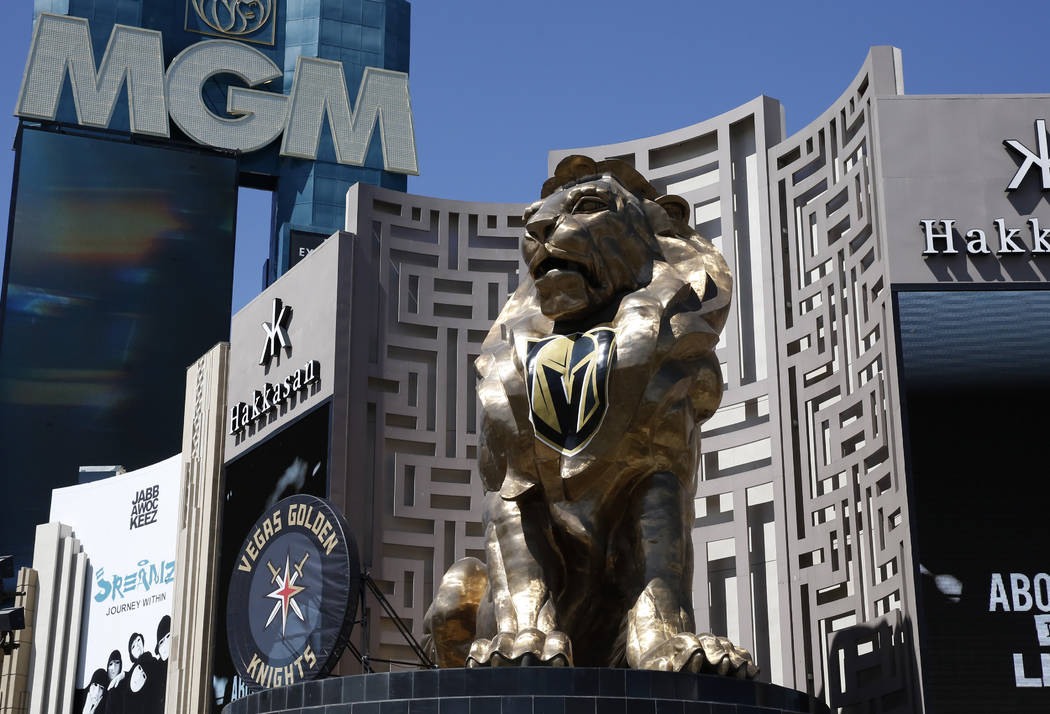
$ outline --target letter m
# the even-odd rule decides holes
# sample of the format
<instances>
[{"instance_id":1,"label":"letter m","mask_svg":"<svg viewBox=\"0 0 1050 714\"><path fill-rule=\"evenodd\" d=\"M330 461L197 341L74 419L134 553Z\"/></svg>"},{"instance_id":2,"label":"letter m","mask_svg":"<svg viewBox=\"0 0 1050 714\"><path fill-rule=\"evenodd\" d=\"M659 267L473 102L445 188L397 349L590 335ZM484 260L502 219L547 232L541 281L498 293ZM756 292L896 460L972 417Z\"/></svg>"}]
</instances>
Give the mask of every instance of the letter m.
<instances>
[{"instance_id":1,"label":"letter m","mask_svg":"<svg viewBox=\"0 0 1050 714\"><path fill-rule=\"evenodd\" d=\"M290 103L289 117L281 149L281 155L310 159L316 159L323 124L326 117L329 121L337 162L357 166L364 165L375 127L379 125L384 167L387 171L418 175L418 168L407 74L368 66L364 70L356 102L351 111L342 62L300 56L297 62Z\"/></svg>"},{"instance_id":2,"label":"letter m","mask_svg":"<svg viewBox=\"0 0 1050 714\"><path fill-rule=\"evenodd\" d=\"M111 120L121 88L127 84L131 132L169 137L168 116L164 88L162 37L160 32L121 25L114 25L100 68L96 71L88 20L40 12L35 24L31 47L15 111L16 116L33 119L55 120L65 78L69 76L78 124L106 129Z\"/></svg>"}]
</instances>

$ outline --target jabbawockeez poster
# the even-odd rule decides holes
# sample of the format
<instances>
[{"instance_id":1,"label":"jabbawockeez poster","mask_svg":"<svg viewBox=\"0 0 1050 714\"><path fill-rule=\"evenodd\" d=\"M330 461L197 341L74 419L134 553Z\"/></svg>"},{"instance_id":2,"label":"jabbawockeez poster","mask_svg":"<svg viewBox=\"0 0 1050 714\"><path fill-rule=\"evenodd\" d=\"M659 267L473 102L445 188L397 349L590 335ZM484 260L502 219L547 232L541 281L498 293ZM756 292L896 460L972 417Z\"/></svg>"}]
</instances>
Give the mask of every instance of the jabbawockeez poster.
<instances>
[{"instance_id":1,"label":"jabbawockeez poster","mask_svg":"<svg viewBox=\"0 0 1050 714\"><path fill-rule=\"evenodd\" d=\"M89 561L80 644L74 712L78 714L104 714L110 712L160 714L163 710L170 644L181 458L178 454L162 462L110 478L53 491L50 519L71 526Z\"/></svg>"}]
</instances>

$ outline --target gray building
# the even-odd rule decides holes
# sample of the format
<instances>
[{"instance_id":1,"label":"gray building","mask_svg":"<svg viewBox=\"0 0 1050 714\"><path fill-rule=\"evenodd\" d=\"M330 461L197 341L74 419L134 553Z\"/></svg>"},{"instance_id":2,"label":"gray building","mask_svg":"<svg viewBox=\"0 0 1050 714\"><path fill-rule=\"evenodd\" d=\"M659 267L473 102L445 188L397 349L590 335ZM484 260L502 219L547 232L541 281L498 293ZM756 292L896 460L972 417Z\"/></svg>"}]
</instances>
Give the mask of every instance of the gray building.
<instances>
[{"instance_id":1,"label":"gray building","mask_svg":"<svg viewBox=\"0 0 1050 714\"><path fill-rule=\"evenodd\" d=\"M1044 119L1050 114L1050 96L905 96L899 50L876 46L842 95L806 128L785 138L782 106L767 96L674 132L616 144L550 152L550 166L569 153L627 160L661 190L681 195L692 205L694 226L721 248L735 275L733 311L717 351L727 385L720 410L705 426L694 532L697 628L726 634L753 652L766 680L813 693L845 712L1047 711L1050 703L1050 591L1038 494L1038 434L1045 434L1050 319L1041 294L1050 264L1050 158ZM346 512L359 540L363 562L417 636L440 575L457 557L482 554L481 484L476 467L479 412L473 366L487 329L518 282L522 205L444 201L359 184L347 193L345 231L332 237L233 318L226 414L227 498L235 497L243 462L287 436L257 483L275 485L307 437L287 437L311 419L320 438L317 487ZM412 659L398 632L372 605L368 630L355 632L355 643L386 659ZM316 359L317 379L258 416L240 406ZM290 344L268 363L258 355L280 322ZM354 669L347 655L339 671Z\"/></svg>"}]
</instances>

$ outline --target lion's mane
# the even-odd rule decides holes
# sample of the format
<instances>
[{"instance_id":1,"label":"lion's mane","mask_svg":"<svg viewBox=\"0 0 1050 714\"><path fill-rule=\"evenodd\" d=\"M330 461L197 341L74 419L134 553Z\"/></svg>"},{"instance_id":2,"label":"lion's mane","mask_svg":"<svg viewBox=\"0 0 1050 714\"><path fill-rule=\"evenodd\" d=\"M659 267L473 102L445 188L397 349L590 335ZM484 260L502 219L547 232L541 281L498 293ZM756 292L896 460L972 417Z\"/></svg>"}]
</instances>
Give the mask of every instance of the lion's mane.
<instances>
[{"instance_id":1,"label":"lion's mane","mask_svg":"<svg viewBox=\"0 0 1050 714\"><path fill-rule=\"evenodd\" d=\"M587 482L571 488L569 480L587 472L604 472L616 461L621 442L634 438L639 421L652 428L671 404L687 402L695 426L713 414L722 395L722 375L713 351L729 312L732 283L731 273L718 250L688 225L689 204L677 196L662 196L634 169L620 160L597 161L574 155L563 160L540 194L545 199L561 187L598 178L612 178L642 202L650 233L642 238L650 245L650 281L633 291L619 296L613 319L587 326L610 325L616 329L619 348L612 378L617 384L617 403L602 426L608 436L579 456L564 456L538 445L530 420L522 348L524 341L557 334L561 326L542 313L533 278L524 270L518 287L489 331L475 364L480 377L479 395L487 415L481 437L480 471L487 490L499 491L504 498L513 499L534 488L542 480L537 460L559 458L561 479L542 482L549 500L573 499L586 491ZM686 462L664 464L681 445L669 445L664 455L658 442L651 450L651 470L669 467L684 478L680 472ZM694 467L698 453L685 460ZM637 438L653 439L651 432Z\"/></svg>"}]
</instances>

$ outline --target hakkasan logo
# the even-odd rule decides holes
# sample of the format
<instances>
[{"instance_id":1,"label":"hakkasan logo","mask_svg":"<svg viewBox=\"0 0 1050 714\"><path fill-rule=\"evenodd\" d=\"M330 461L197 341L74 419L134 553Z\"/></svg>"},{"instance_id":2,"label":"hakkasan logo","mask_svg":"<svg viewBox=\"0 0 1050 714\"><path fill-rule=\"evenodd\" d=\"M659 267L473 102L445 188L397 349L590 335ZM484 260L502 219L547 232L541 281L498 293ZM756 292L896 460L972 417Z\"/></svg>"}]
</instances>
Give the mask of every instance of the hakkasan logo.
<instances>
[{"instance_id":1,"label":"hakkasan logo","mask_svg":"<svg viewBox=\"0 0 1050 714\"><path fill-rule=\"evenodd\" d=\"M320 366L318 361L312 360L276 383L266 383L259 389L254 390L252 401L233 404L230 409L229 435L236 435L251 426L266 422L268 415L274 411L281 413L307 394L310 387L320 382ZM287 356L291 354L291 342L287 329L292 316L292 308L277 297L272 300L272 320L261 324L265 337L259 364L269 369L272 361L282 355Z\"/></svg>"},{"instance_id":2,"label":"hakkasan logo","mask_svg":"<svg viewBox=\"0 0 1050 714\"><path fill-rule=\"evenodd\" d=\"M334 667L347 643L356 613L360 584L360 570L356 545L344 517L322 498L297 494L270 507L249 530L231 577L227 609L227 630L231 658L242 680L252 690L283 686L323 677Z\"/></svg>"},{"instance_id":3,"label":"hakkasan logo","mask_svg":"<svg viewBox=\"0 0 1050 714\"><path fill-rule=\"evenodd\" d=\"M925 218L918 221L924 236L924 256L957 254L1006 256L1031 254L1042 256L1050 253L1050 228L1042 228L1038 217L1029 216L1020 224L1008 225L1009 217L999 217L980 227L958 224L955 218ZM1007 193L1017 191L1031 174L1035 174L1042 192L1050 191L1050 150L1045 119L1036 119L1034 150L1017 139L1005 139L1002 143L1013 157L1021 161L1006 188ZM1036 179L1030 179L1030 184L1034 189Z\"/></svg>"},{"instance_id":4,"label":"hakkasan logo","mask_svg":"<svg viewBox=\"0 0 1050 714\"><path fill-rule=\"evenodd\" d=\"M272 45L274 41L275 0L187 0L186 29L198 33L232 38Z\"/></svg>"}]
</instances>

